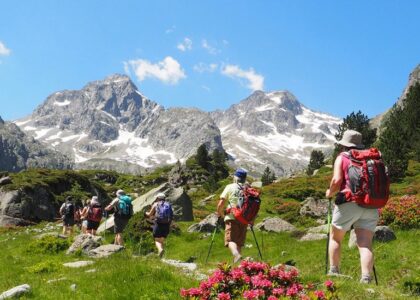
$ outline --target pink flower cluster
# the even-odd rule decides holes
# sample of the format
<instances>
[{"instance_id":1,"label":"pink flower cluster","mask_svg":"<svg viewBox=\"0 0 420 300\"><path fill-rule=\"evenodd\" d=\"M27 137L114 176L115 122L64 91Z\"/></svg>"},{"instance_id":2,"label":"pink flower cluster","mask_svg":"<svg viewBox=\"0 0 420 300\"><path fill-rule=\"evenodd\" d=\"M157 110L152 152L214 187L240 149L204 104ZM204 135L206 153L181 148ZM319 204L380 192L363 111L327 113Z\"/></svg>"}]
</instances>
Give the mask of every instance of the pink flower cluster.
<instances>
[{"instance_id":1,"label":"pink flower cluster","mask_svg":"<svg viewBox=\"0 0 420 300\"><path fill-rule=\"evenodd\" d=\"M190 300L206 300L210 299L229 300L233 299L262 300L289 299L326 300L337 299L334 293L336 289L333 282L329 280L324 283L326 291L320 290L316 290L316 285L309 283L304 286L298 279L298 272L296 268L287 268L283 265L272 267L263 262L254 262L245 260L237 267L233 268L227 264L220 264L217 270L205 280L200 283L199 288L181 289L180 294L182 297Z\"/></svg>"}]
</instances>

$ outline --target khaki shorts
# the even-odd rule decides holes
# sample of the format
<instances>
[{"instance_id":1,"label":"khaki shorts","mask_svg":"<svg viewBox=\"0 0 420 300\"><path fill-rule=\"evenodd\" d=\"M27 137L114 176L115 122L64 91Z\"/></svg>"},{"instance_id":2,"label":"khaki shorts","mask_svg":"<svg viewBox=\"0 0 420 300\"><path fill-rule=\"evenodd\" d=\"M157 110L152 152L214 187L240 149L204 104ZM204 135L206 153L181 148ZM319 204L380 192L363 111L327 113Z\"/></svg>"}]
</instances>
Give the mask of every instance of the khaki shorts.
<instances>
[{"instance_id":1,"label":"khaki shorts","mask_svg":"<svg viewBox=\"0 0 420 300\"><path fill-rule=\"evenodd\" d=\"M238 247L243 247L245 242L246 235L247 229L248 226L242 224L235 220L229 220L231 221L226 221L225 232L225 246L227 247L229 242L234 242L236 243Z\"/></svg>"},{"instance_id":2,"label":"khaki shorts","mask_svg":"<svg viewBox=\"0 0 420 300\"><path fill-rule=\"evenodd\" d=\"M333 213L332 221L332 225L338 229L346 231L350 230L352 225L355 228L360 228L369 230L374 232L379 218L379 214L377 209L372 209L364 208L359 206L354 202L349 202L339 205L335 205Z\"/></svg>"}]
</instances>

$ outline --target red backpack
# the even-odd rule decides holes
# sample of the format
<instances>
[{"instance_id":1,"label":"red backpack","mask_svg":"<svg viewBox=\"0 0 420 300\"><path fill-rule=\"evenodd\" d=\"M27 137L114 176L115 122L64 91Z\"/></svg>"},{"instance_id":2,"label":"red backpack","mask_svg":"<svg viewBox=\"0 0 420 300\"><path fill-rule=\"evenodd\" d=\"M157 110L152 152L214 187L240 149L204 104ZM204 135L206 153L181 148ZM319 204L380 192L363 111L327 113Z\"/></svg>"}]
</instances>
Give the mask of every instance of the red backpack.
<instances>
[{"instance_id":1,"label":"red backpack","mask_svg":"<svg viewBox=\"0 0 420 300\"><path fill-rule=\"evenodd\" d=\"M370 208L381 208L387 203L389 196L389 190L390 182L387 169L383 162L381 154L377 148L372 148L365 150L351 150L343 155L349 158L349 165L347 170L349 179L346 183L346 190L344 191L347 201L352 201L363 207Z\"/></svg>"},{"instance_id":2,"label":"red backpack","mask_svg":"<svg viewBox=\"0 0 420 300\"><path fill-rule=\"evenodd\" d=\"M260 208L261 201L259 196L260 192L253 188L246 186L241 187L242 194L239 199L237 207L232 207L231 211L234 216L236 220L245 225L252 224L256 217Z\"/></svg>"},{"instance_id":3,"label":"red backpack","mask_svg":"<svg viewBox=\"0 0 420 300\"><path fill-rule=\"evenodd\" d=\"M102 210L101 206L97 205L93 206L90 206L88 211L88 215L87 218L89 221L100 222L102 218Z\"/></svg>"}]
</instances>

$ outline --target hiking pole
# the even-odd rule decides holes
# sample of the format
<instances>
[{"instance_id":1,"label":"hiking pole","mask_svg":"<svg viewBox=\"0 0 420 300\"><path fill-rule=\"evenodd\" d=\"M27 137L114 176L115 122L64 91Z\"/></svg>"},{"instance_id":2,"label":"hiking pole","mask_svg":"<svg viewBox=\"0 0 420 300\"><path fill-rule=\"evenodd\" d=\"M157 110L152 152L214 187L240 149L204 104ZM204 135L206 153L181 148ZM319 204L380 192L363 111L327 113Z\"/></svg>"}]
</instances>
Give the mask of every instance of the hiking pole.
<instances>
[{"instance_id":1,"label":"hiking pole","mask_svg":"<svg viewBox=\"0 0 420 300\"><path fill-rule=\"evenodd\" d=\"M251 223L250 227L255 241L261 260L263 260L262 253L261 253L259 245L255 235L255 233L253 229L253 225Z\"/></svg>"},{"instance_id":2,"label":"hiking pole","mask_svg":"<svg viewBox=\"0 0 420 300\"><path fill-rule=\"evenodd\" d=\"M373 264L373 270L375 282L376 286L378 286L378 282L377 277L375 266Z\"/></svg>"},{"instance_id":3,"label":"hiking pole","mask_svg":"<svg viewBox=\"0 0 420 300\"><path fill-rule=\"evenodd\" d=\"M329 262L328 264L329 258L329 242L330 238L331 222L331 199L327 200L329 201L327 215L327 241L326 246L325 265L325 274L328 274L328 268Z\"/></svg>"},{"instance_id":4,"label":"hiking pole","mask_svg":"<svg viewBox=\"0 0 420 300\"><path fill-rule=\"evenodd\" d=\"M211 241L209 249L207 255L205 263L207 264L210 253L213 245L216 233L218 229L219 223L217 220L216 225L216 226L213 232Z\"/></svg>"}]
</instances>

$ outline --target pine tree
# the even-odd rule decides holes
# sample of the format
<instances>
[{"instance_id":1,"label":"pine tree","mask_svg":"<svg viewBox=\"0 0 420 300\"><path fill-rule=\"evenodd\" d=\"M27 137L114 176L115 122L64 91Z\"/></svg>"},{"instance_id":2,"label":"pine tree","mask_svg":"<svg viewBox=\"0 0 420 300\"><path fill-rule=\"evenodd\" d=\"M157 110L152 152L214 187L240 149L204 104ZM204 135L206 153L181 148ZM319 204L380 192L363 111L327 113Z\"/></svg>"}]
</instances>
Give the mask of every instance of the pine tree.
<instances>
[{"instance_id":1,"label":"pine tree","mask_svg":"<svg viewBox=\"0 0 420 300\"><path fill-rule=\"evenodd\" d=\"M351 114L346 116L343 121L339 126L338 131L335 135L336 140L338 141L342 139L345 130L356 130L362 134L362 142L365 148L370 148L375 141L377 136L376 132L376 128L371 128L369 122L369 118L365 115L359 110L357 113L352 112ZM340 148L338 144L336 144L333 157L335 158L338 154Z\"/></svg>"},{"instance_id":2,"label":"pine tree","mask_svg":"<svg viewBox=\"0 0 420 300\"><path fill-rule=\"evenodd\" d=\"M274 172L270 170L271 169L267 166L265 169L261 178L262 185L264 186L270 184L275 181L276 178Z\"/></svg>"},{"instance_id":3,"label":"pine tree","mask_svg":"<svg viewBox=\"0 0 420 300\"><path fill-rule=\"evenodd\" d=\"M210 159L207 148L205 144L202 144L197 150L196 156L196 160L199 165L205 169L207 169Z\"/></svg>"},{"instance_id":4,"label":"pine tree","mask_svg":"<svg viewBox=\"0 0 420 300\"><path fill-rule=\"evenodd\" d=\"M308 175L312 175L315 170L318 169L324 165L324 162L325 158L323 152L319 150L313 150L311 153L310 159L306 172Z\"/></svg>"}]
</instances>

